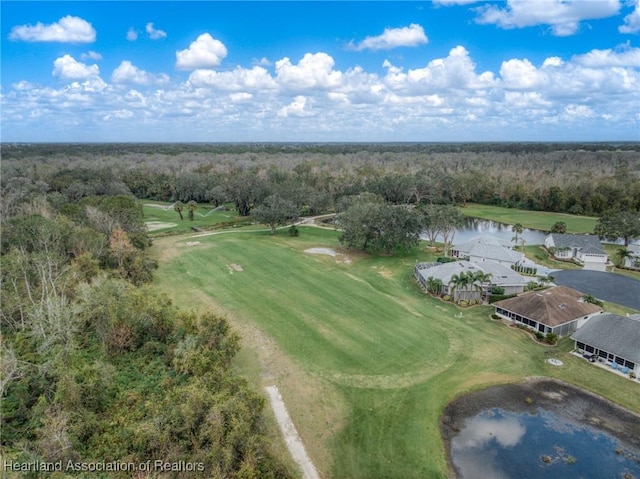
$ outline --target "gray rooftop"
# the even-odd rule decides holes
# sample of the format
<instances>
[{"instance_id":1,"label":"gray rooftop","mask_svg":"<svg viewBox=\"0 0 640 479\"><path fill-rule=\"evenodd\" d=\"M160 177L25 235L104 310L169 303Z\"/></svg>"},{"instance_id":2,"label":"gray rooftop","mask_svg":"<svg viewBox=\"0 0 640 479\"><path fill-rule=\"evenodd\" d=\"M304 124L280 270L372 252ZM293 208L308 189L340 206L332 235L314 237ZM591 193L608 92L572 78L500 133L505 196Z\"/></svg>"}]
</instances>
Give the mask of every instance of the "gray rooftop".
<instances>
[{"instance_id":1,"label":"gray rooftop","mask_svg":"<svg viewBox=\"0 0 640 479\"><path fill-rule=\"evenodd\" d=\"M516 252L510 249L510 242L501 239L489 236L482 236L471 240L456 246L452 249L459 251L463 256L474 256L492 260L516 263L522 259L524 255Z\"/></svg>"},{"instance_id":2,"label":"gray rooftop","mask_svg":"<svg viewBox=\"0 0 640 479\"><path fill-rule=\"evenodd\" d=\"M491 283L500 286L506 286L527 285L527 280L517 273L509 268L491 261L486 261L482 263L474 263L464 260L458 260L458 261L446 263L431 263L425 268L419 270L420 275L426 280L432 277L441 281L445 285L449 284L452 276L457 274L458 275L464 272L475 272L479 271L492 274Z\"/></svg>"},{"instance_id":3,"label":"gray rooftop","mask_svg":"<svg viewBox=\"0 0 640 479\"><path fill-rule=\"evenodd\" d=\"M579 234L567 234L551 233L550 235L556 248L577 248L586 253L597 254L606 254L597 236L593 235Z\"/></svg>"},{"instance_id":4,"label":"gray rooftop","mask_svg":"<svg viewBox=\"0 0 640 479\"><path fill-rule=\"evenodd\" d=\"M618 356L636 363L640 363L640 314L633 315L628 317L623 317L610 313L606 313L592 318L571 336L572 339L588 344L594 347L614 354Z\"/></svg>"}]
</instances>

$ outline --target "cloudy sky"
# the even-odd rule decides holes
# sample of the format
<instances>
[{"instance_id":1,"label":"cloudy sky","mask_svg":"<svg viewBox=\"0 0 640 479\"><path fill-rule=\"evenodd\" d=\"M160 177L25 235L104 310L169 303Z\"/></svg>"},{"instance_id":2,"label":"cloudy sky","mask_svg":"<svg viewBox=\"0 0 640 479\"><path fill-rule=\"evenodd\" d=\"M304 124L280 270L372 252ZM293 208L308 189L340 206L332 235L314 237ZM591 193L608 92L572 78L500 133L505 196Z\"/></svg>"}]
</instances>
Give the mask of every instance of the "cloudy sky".
<instances>
[{"instance_id":1,"label":"cloudy sky","mask_svg":"<svg viewBox=\"0 0 640 479\"><path fill-rule=\"evenodd\" d=\"M435 0L431 2L182 2L160 1L132 2L1 2L1 141L590 141L640 140L640 8L637 0L508 0L497 2L465 0Z\"/></svg>"}]
</instances>

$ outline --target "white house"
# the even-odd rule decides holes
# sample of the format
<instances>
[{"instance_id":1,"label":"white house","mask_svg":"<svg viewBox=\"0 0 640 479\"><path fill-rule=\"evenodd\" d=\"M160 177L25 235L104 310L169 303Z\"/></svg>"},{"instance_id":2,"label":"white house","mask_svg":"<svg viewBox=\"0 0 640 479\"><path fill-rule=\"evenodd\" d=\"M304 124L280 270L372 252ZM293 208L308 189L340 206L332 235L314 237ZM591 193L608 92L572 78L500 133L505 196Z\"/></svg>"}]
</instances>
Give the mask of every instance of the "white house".
<instances>
[{"instance_id":1,"label":"white house","mask_svg":"<svg viewBox=\"0 0 640 479\"><path fill-rule=\"evenodd\" d=\"M492 261L508 267L520 264L524 261L524 254L513 250L509 241L490 236L482 236L452 247L451 256L477 263L482 263L486 261Z\"/></svg>"},{"instance_id":2,"label":"white house","mask_svg":"<svg viewBox=\"0 0 640 479\"><path fill-rule=\"evenodd\" d=\"M636 375L640 375L640 314L633 315L628 317L622 317L615 314L607 313L591 319L581 328L571 336L575 343L576 348L580 353L594 354L601 362L605 362L611 367L625 373L633 371Z\"/></svg>"},{"instance_id":3,"label":"white house","mask_svg":"<svg viewBox=\"0 0 640 479\"><path fill-rule=\"evenodd\" d=\"M493 285L505 288L505 294L514 294L522 292L528 281L520 275L506 266L490 261L480 264L464 260L459 260L454 262L444 263L420 263L415 266L414 275L424 289L428 289L428 283L430 279L439 281L442 286L441 293L447 295L453 294L455 300L462 299L480 299L485 298ZM485 283L481 291L478 284L469 284L454 289L451 280L454 275L476 273L491 274L490 280Z\"/></svg>"},{"instance_id":4,"label":"white house","mask_svg":"<svg viewBox=\"0 0 640 479\"><path fill-rule=\"evenodd\" d=\"M632 244L627 247L627 250L631 253L631 257L624 258L623 266L627 268L640 269L640 244Z\"/></svg>"},{"instance_id":5,"label":"white house","mask_svg":"<svg viewBox=\"0 0 640 479\"><path fill-rule=\"evenodd\" d=\"M545 239L545 246L556 258L568 260L573 259L577 260L583 263L600 263L605 264L608 259L606 252L602 248L600 241L597 236L593 235L579 234L565 234L551 233Z\"/></svg>"}]
</instances>

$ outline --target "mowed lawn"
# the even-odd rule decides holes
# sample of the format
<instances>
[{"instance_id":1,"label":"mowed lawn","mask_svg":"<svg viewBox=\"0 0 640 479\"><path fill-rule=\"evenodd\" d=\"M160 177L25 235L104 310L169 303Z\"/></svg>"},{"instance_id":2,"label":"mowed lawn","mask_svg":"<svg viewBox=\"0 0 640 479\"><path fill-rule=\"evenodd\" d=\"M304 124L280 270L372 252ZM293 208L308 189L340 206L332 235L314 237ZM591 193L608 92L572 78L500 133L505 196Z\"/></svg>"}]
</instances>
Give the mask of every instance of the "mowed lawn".
<instances>
[{"instance_id":1,"label":"mowed lawn","mask_svg":"<svg viewBox=\"0 0 640 479\"><path fill-rule=\"evenodd\" d=\"M186 236L156 239L154 247L160 263L155 282L182 307L214 307L245 332L249 322L276 344L278 350L301 371L299 384L286 375L262 378L262 385L275 381L283 394L301 436L324 478L446 478L448 470L439 429L440 415L446 404L459 394L490 385L516 381L528 376L554 376L589 389L640 413L639 385L602 371L569 354L571 344L567 341L552 350L566 365L559 368L545 363L547 347L536 344L524 333L490 319L492 308L485 306L463 310L423 295L411 277L414 263L429 257L425 250L403 257L373 257L348 252L338 257L305 253L310 247L339 248L336 231L301 226L299 238L291 238L284 231L271 238L267 233L240 232L192 238ZM257 359L268 342L253 341ZM274 364L259 364L255 369L270 370ZM260 374L250 374L251 379L260 387Z\"/></svg>"},{"instance_id":2,"label":"mowed lawn","mask_svg":"<svg viewBox=\"0 0 640 479\"><path fill-rule=\"evenodd\" d=\"M182 213L183 217L181 221L179 214L173 208L173 203L159 202L148 200L140 200L143 206L144 221L148 224L149 229L152 234L165 233L169 232L174 233L186 232L190 231L192 227L201 228L205 228L225 223L233 223L241 221L235 210L226 211L222 210L214 211L214 207L210 204L199 204L197 208L194 212L194 220L189 220L187 206L185 202Z\"/></svg>"},{"instance_id":3,"label":"mowed lawn","mask_svg":"<svg viewBox=\"0 0 640 479\"><path fill-rule=\"evenodd\" d=\"M552 225L557 222L563 222L567 224L567 233L586 233L593 234L594 228L597 222L598 218L594 217L573 215L569 214L523 210L517 209L486 205L474 204L468 203L462 210L466 216L485 219L507 224L514 224L519 223L528 228L549 231Z\"/></svg>"}]
</instances>

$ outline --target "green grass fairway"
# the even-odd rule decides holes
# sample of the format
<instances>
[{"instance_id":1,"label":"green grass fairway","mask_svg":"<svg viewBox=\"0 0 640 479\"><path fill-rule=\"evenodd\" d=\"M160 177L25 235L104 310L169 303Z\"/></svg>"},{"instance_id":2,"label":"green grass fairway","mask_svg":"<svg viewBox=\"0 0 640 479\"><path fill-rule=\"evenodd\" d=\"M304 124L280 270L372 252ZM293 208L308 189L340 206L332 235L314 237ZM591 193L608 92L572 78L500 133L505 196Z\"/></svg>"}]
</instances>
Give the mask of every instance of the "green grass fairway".
<instances>
[{"instance_id":1,"label":"green grass fairway","mask_svg":"<svg viewBox=\"0 0 640 479\"><path fill-rule=\"evenodd\" d=\"M555 376L607 397L640 413L639 385L601 370L569 354L571 343L565 340L557 349L535 344L526 333L489 319L493 308L484 306L462 310L422 294L411 276L414 263L429 256L425 251L401 257L375 257L347 252L335 257L304 252L313 246L339 250L336 231L301 226L299 238L291 238L283 231L272 237L265 233L239 232L191 238L187 236L156 239L154 247L160 263L156 283L182 307L211 308L225 313L240 330L261 364L252 366L261 371L263 383L274 382L278 385L305 444L324 478L376 479L447 478L448 471L438 424L445 404L462 393L495 384L518 381L527 376ZM566 366L554 367L544 361L549 348ZM250 368L252 354L245 355L241 368ZM247 377L261 377L254 371Z\"/></svg>"},{"instance_id":2,"label":"green grass fairway","mask_svg":"<svg viewBox=\"0 0 640 479\"><path fill-rule=\"evenodd\" d=\"M507 224L514 224L519 223L528 228L549 231L552 225L556 222L562 221L566 223L568 233L588 233L592 234L598 218L594 217L581 216L559 213L532 211L469 203L462 210L466 216L485 219Z\"/></svg>"},{"instance_id":3,"label":"green grass fairway","mask_svg":"<svg viewBox=\"0 0 640 479\"><path fill-rule=\"evenodd\" d=\"M144 220L148 225L150 233L154 235L170 232L171 233L178 233L191 231L191 227L206 228L227 223L229 224L241 221L235 210L223 211L212 211L213 206L208 204L199 204L197 209L194 212L194 220L190 222L186 203L182 212L184 218L182 221L179 215L173 208L172 203L158 202L147 200L141 200L143 207Z\"/></svg>"}]
</instances>

